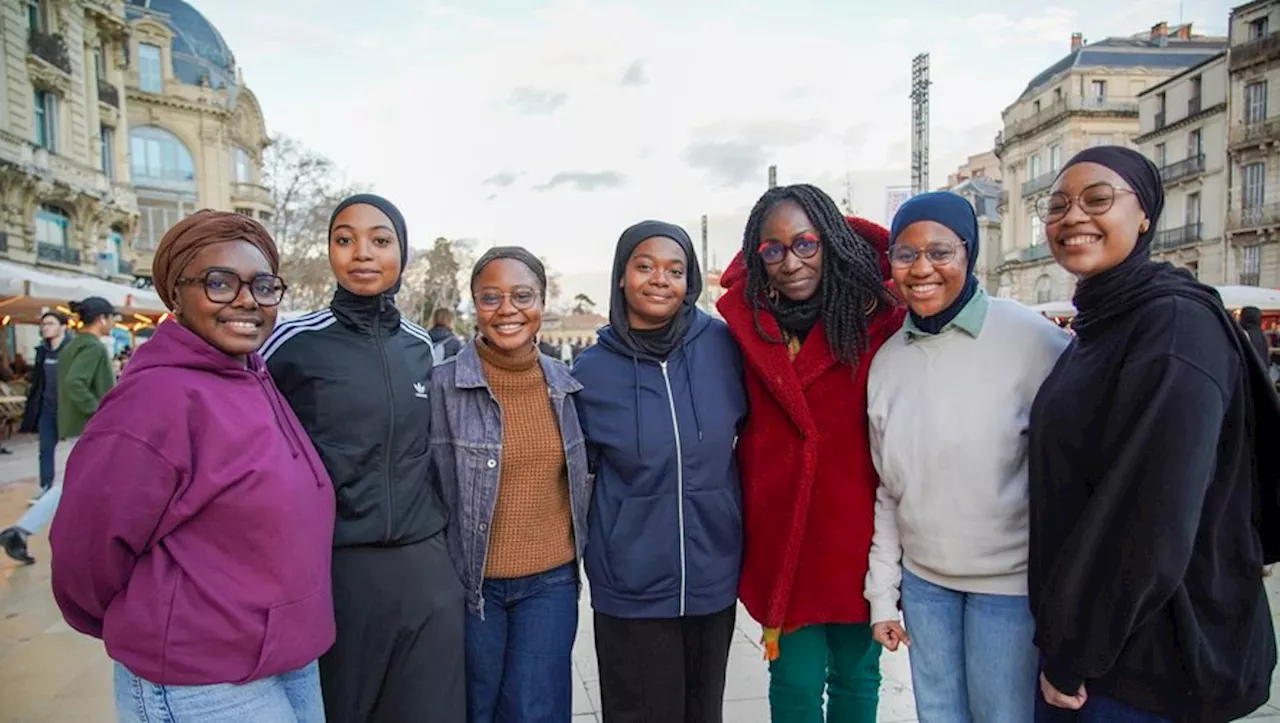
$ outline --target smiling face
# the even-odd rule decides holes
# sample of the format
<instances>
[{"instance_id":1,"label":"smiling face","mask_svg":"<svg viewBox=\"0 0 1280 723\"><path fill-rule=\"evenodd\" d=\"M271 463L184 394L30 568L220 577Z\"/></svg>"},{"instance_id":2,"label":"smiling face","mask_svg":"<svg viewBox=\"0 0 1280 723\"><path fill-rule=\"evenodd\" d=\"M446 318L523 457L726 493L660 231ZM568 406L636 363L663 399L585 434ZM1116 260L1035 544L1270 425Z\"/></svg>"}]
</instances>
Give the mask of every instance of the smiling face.
<instances>
[{"instance_id":1,"label":"smiling face","mask_svg":"<svg viewBox=\"0 0 1280 723\"><path fill-rule=\"evenodd\" d=\"M950 307L962 293L968 278L966 249L961 239L945 225L932 221L916 221L901 231L895 240L894 247L914 250L917 254L913 262L905 266L896 262L897 252L891 255L892 276L895 286L910 308L918 316L924 318L935 316Z\"/></svg>"},{"instance_id":2,"label":"smiling face","mask_svg":"<svg viewBox=\"0 0 1280 723\"><path fill-rule=\"evenodd\" d=\"M252 296L250 284L243 283L233 302L225 303L210 301L204 283L180 284L177 288L175 316L179 322L219 350L233 357L243 358L259 349L275 325L277 306L262 307ZM226 271L245 281L272 272L267 259L257 247L245 241L233 241L209 245L199 251L181 273L181 277L200 278L212 271Z\"/></svg>"},{"instance_id":3,"label":"smiling face","mask_svg":"<svg viewBox=\"0 0 1280 723\"><path fill-rule=\"evenodd\" d=\"M544 304L542 288L537 277L529 267L516 259L498 258L486 264L477 276L472 286L472 291L477 310L477 325L481 336L493 347L506 352L515 352L533 344L541 325Z\"/></svg>"},{"instance_id":4,"label":"smiling face","mask_svg":"<svg viewBox=\"0 0 1280 723\"><path fill-rule=\"evenodd\" d=\"M370 204L354 204L342 210L334 220L329 236L329 260L338 283L347 290L359 296L377 296L389 290L400 277L402 260L399 241L392 222L385 213Z\"/></svg>"},{"instance_id":5,"label":"smiling face","mask_svg":"<svg viewBox=\"0 0 1280 723\"><path fill-rule=\"evenodd\" d=\"M812 222L798 203L785 199L768 212L761 225L759 244L779 243L790 249L779 262L765 264L771 286L792 302L803 302L813 297L819 287L822 275L823 250L819 242L815 253L810 258L802 258L791 249L797 243L819 239L819 235Z\"/></svg>"},{"instance_id":6,"label":"smiling face","mask_svg":"<svg viewBox=\"0 0 1280 723\"><path fill-rule=\"evenodd\" d=\"M1115 171L1096 163L1079 163L1068 168L1055 184L1047 206L1051 215L1045 229L1051 252L1058 264L1069 272L1085 278L1113 268L1123 262L1134 250L1139 236L1150 224L1132 190ZM1070 204L1064 214L1059 214L1069 200Z\"/></svg>"},{"instance_id":7,"label":"smiling face","mask_svg":"<svg viewBox=\"0 0 1280 723\"><path fill-rule=\"evenodd\" d=\"M686 269L688 260L682 247L672 239L664 237L650 237L636 247L629 258L620 284L627 304L628 319L632 329L648 330L662 328L675 317L686 297L688 288Z\"/></svg>"}]
</instances>

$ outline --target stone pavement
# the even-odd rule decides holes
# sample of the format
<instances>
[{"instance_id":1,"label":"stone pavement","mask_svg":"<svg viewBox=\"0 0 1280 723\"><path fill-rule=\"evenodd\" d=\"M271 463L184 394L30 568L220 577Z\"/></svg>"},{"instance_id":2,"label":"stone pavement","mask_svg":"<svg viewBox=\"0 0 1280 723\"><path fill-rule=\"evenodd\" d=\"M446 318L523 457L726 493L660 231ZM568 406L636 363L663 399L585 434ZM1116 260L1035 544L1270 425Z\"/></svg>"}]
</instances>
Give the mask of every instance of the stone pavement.
<instances>
[{"instance_id":1,"label":"stone pavement","mask_svg":"<svg viewBox=\"0 0 1280 723\"><path fill-rule=\"evenodd\" d=\"M62 621L49 589L48 545L43 533L33 539L31 548L38 561L33 567L19 567L0 554L0 723L110 723L113 719L111 667L100 642L75 633ZM737 633L732 646L725 702L725 723L769 723L766 668L759 643L760 629L739 607ZM20 515L35 487L36 449L32 440L20 439L6 444L15 454L0 456L0 529L12 523ZM599 695L589 602L583 602L579 635L574 655L574 723L598 722ZM908 723L916 721L906 654L885 654L881 660L884 674L879 719L883 723ZM1280 723L1280 686L1272 685L1276 707L1267 706L1252 719L1253 723ZM1280 582L1270 585L1273 610L1280 610ZM66 448L60 448L60 458L65 460Z\"/></svg>"}]
</instances>

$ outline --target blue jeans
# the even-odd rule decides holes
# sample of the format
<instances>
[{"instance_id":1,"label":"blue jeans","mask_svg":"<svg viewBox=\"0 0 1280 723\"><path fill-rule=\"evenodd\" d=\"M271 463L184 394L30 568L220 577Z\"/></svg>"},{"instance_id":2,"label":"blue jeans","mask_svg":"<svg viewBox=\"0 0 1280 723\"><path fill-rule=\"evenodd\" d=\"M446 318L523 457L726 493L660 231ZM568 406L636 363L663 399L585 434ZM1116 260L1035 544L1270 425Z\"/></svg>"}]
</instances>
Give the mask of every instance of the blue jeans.
<instances>
[{"instance_id":1,"label":"blue jeans","mask_svg":"<svg viewBox=\"0 0 1280 723\"><path fill-rule=\"evenodd\" d=\"M934 585L904 569L902 587L902 604L906 631L912 642L909 657L919 723L1025 723L1032 720L1038 688L1039 660L1033 640L1034 622L1026 597L962 593Z\"/></svg>"},{"instance_id":2,"label":"blue jeans","mask_svg":"<svg viewBox=\"0 0 1280 723\"><path fill-rule=\"evenodd\" d=\"M468 612L466 623L466 656L468 716L469 723L569 723L572 710L572 651L578 623L578 570L575 562L544 573L516 579L486 579L482 585L485 619Z\"/></svg>"},{"instance_id":3,"label":"blue jeans","mask_svg":"<svg viewBox=\"0 0 1280 723\"><path fill-rule=\"evenodd\" d=\"M1154 714L1136 709L1112 698L1097 694L1089 693L1087 701L1080 711L1072 711L1056 708L1044 701L1043 696L1037 693L1034 723L1169 723L1169 721ZM1086 682L1086 693L1089 686Z\"/></svg>"},{"instance_id":4,"label":"blue jeans","mask_svg":"<svg viewBox=\"0 0 1280 723\"><path fill-rule=\"evenodd\" d=\"M140 678L119 663L115 664L114 683L116 711L119 723L152 723L159 721L178 723L248 723L252 721L270 721L274 723L324 723L325 717L319 682L318 665L314 662L299 670L243 684L221 684L190 686L158 685Z\"/></svg>"},{"instance_id":5,"label":"blue jeans","mask_svg":"<svg viewBox=\"0 0 1280 723\"><path fill-rule=\"evenodd\" d=\"M39 483L42 491L46 491L52 487L56 473L55 453L58 442L57 411L56 404L41 399L37 426L39 445Z\"/></svg>"}]
</instances>

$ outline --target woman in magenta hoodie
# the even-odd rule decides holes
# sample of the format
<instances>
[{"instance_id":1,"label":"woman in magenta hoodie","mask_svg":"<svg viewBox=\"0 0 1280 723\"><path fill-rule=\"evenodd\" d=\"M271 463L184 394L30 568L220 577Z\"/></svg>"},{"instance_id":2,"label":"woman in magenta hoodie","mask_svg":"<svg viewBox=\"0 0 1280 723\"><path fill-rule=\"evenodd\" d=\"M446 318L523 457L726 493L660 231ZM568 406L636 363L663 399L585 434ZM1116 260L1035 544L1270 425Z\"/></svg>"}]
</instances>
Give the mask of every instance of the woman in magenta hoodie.
<instances>
[{"instance_id":1,"label":"woman in magenta hoodie","mask_svg":"<svg viewBox=\"0 0 1280 723\"><path fill-rule=\"evenodd\" d=\"M273 327L285 286L278 276L277 249L262 225L242 215L203 210L183 220L166 233L153 262L154 287L173 314L135 354L127 372L92 417L69 458L60 508L51 529L53 592L65 618L74 629L103 640L115 665L116 712L121 723L162 720L182 723L315 722L324 721L316 660L335 641L329 569L334 516L333 490L321 462L256 352Z\"/></svg>"}]
</instances>

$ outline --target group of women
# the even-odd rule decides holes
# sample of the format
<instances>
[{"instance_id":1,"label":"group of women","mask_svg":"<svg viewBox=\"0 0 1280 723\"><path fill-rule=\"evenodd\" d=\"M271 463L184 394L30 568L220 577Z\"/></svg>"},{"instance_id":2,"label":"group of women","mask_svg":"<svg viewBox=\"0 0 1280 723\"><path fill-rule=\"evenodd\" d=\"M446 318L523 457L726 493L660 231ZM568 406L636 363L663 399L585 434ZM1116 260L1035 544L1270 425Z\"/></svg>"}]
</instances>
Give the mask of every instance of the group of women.
<instances>
[{"instance_id":1,"label":"group of women","mask_svg":"<svg viewBox=\"0 0 1280 723\"><path fill-rule=\"evenodd\" d=\"M722 277L721 322L697 307L703 277L689 236L675 224L643 220L620 235L613 265L610 323L570 369L536 350L548 282L538 257L519 246L490 249L470 274L478 333L457 355L433 368L430 337L396 311L393 298L409 252L405 223L393 205L374 195L344 200L330 222L329 254L338 288L330 308L275 326L285 287L273 241L252 219L201 211L170 229L155 256L155 287L174 314L135 357L74 448L53 533L55 597L72 627L103 639L116 665L117 711L122 721L568 721L581 569L589 581L605 723L720 721L737 601L762 625L773 721L871 723L877 718L881 650L908 646L919 719L925 723L1222 721L1244 716L1266 701L1277 656L1261 568L1280 553L1279 465L1262 446L1280 432L1280 404L1215 293L1148 255L1164 201L1157 169L1133 150L1103 146L1076 156L1038 206L1056 261L1080 278L1075 339L1015 302L989 298L977 282L978 227L968 201L948 193L925 193L904 204L889 229L842 215L827 194L808 184L769 189L750 212L741 252Z\"/></svg>"}]
</instances>

